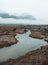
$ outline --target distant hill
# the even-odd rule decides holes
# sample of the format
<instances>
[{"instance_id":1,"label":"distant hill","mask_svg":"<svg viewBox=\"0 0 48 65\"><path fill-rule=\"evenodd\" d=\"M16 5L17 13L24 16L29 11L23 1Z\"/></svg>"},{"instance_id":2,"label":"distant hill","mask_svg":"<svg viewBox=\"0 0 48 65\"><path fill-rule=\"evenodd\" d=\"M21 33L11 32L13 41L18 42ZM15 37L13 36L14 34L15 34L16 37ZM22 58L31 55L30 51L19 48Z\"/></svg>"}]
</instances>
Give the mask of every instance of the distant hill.
<instances>
[{"instance_id":1,"label":"distant hill","mask_svg":"<svg viewBox=\"0 0 48 65\"><path fill-rule=\"evenodd\" d=\"M21 16L17 15L10 15L7 13L0 13L0 17L3 18L8 18L19 19L27 19L32 20L36 20L36 18L31 15L19 15Z\"/></svg>"}]
</instances>

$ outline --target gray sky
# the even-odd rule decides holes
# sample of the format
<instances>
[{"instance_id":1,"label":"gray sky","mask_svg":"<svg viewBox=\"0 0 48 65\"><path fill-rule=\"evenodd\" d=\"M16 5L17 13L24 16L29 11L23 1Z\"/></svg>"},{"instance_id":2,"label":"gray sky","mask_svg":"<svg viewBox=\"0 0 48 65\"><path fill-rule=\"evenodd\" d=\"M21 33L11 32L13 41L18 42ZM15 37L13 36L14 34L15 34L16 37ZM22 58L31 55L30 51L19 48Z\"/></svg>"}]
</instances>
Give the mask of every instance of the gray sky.
<instances>
[{"instance_id":1,"label":"gray sky","mask_svg":"<svg viewBox=\"0 0 48 65\"><path fill-rule=\"evenodd\" d=\"M0 0L0 12L4 11L5 12L11 13L15 13L19 14L26 13L30 14L34 16L38 19L43 20L48 20L48 0Z\"/></svg>"}]
</instances>

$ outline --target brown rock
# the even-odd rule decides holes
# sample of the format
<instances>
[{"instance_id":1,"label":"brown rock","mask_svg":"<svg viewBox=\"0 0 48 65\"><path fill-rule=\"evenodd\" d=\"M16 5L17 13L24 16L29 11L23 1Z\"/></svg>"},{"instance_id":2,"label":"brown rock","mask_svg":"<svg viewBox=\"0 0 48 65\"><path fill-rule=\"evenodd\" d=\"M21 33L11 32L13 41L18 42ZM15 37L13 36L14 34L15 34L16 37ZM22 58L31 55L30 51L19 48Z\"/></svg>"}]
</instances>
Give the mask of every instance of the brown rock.
<instances>
[{"instance_id":1,"label":"brown rock","mask_svg":"<svg viewBox=\"0 0 48 65\"><path fill-rule=\"evenodd\" d=\"M39 49L32 51L31 51L25 55L20 57L16 59L9 59L9 60L4 62L0 62L0 65L48 65L48 44L47 46L43 46ZM44 55L45 52L46 55ZM36 54L36 52L37 52L37 53ZM40 53L39 54L39 52L40 52Z\"/></svg>"},{"instance_id":2,"label":"brown rock","mask_svg":"<svg viewBox=\"0 0 48 65\"><path fill-rule=\"evenodd\" d=\"M17 43L17 39L12 35L2 35L4 36L0 36L0 47L9 46L14 44Z\"/></svg>"},{"instance_id":3,"label":"brown rock","mask_svg":"<svg viewBox=\"0 0 48 65\"><path fill-rule=\"evenodd\" d=\"M16 33L22 34L26 32L28 30L24 29L16 29Z\"/></svg>"},{"instance_id":4,"label":"brown rock","mask_svg":"<svg viewBox=\"0 0 48 65\"><path fill-rule=\"evenodd\" d=\"M45 38L44 34L43 36L41 32L34 32L30 34L30 37L41 39Z\"/></svg>"}]
</instances>

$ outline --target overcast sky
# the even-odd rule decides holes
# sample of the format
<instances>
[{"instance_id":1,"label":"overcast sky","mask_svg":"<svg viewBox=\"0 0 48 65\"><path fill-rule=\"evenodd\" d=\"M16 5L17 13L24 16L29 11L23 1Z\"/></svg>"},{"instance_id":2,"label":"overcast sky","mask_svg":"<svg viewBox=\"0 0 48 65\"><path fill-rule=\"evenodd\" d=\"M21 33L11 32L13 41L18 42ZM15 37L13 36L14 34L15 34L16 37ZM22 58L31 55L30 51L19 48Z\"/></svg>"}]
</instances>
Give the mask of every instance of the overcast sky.
<instances>
[{"instance_id":1,"label":"overcast sky","mask_svg":"<svg viewBox=\"0 0 48 65\"><path fill-rule=\"evenodd\" d=\"M5 11L3 12L13 13L22 14L23 13L27 13L32 15L38 19L43 20L48 20L48 0L0 0L0 12Z\"/></svg>"}]
</instances>

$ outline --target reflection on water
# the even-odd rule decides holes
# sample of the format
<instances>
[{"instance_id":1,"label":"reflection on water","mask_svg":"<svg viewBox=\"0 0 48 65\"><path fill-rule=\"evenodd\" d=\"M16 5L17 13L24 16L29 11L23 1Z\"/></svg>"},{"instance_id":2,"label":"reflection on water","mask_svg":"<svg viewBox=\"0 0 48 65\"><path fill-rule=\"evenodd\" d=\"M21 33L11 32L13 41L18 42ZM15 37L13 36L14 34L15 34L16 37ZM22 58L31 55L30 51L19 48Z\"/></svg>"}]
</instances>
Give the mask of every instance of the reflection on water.
<instances>
[{"instance_id":1,"label":"reflection on water","mask_svg":"<svg viewBox=\"0 0 48 65\"><path fill-rule=\"evenodd\" d=\"M42 46L48 44L46 42L42 40L36 39L29 37L29 34L32 32L29 31L23 34L17 34L16 38L19 40L18 43L13 45L9 47L5 47L1 49L0 50L0 62L3 61L5 61L9 59L9 58L13 58L13 59L25 54L26 53L32 50L34 50Z\"/></svg>"}]
</instances>

